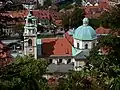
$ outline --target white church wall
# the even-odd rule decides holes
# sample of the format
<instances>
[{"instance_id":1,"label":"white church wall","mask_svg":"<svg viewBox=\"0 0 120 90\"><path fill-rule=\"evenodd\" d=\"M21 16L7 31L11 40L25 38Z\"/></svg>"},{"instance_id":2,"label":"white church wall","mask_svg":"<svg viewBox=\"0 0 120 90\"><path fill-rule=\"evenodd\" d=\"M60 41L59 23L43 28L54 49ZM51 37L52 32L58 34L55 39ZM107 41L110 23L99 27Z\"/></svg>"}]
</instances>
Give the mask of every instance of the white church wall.
<instances>
[{"instance_id":1,"label":"white church wall","mask_svg":"<svg viewBox=\"0 0 120 90\"><path fill-rule=\"evenodd\" d=\"M83 41L75 39L74 40L74 47L78 48L77 44L79 44L79 49L85 49L85 48L86 43L88 45L88 49L92 49L96 44L96 40L92 41Z\"/></svg>"},{"instance_id":2,"label":"white church wall","mask_svg":"<svg viewBox=\"0 0 120 90\"><path fill-rule=\"evenodd\" d=\"M54 59L53 58L52 63L57 64L58 60Z\"/></svg>"},{"instance_id":3,"label":"white church wall","mask_svg":"<svg viewBox=\"0 0 120 90\"><path fill-rule=\"evenodd\" d=\"M78 48L77 47L77 43L79 43L79 49L83 49L81 48L82 46L82 41L75 39L74 40L74 47Z\"/></svg>"},{"instance_id":4,"label":"white church wall","mask_svg":"<svg viewBox=\"0 0 120 90\"><path fill-rule=\"evenodd\" d=\"M72 57L71 62L75 63L75 59L73 58Z\"/></svg>"},{"instance_id":5,"label":"white church wall","mask_svg":"<svg viewBox=\"0 0 120 90\"><path fill-rule=\"evenodd\" d=\"M82 49L86 49L85 48L86 43L88 45L88 49L91 49L92 47L92 41L82 41Z\"/></svg>"},{"instance_id":6,"label":"white church wall","mask_svg":"<svg viewBox=\"0 0 120 90\"><path fill-rule=\"evenodd\" d=\"M62 62L63 64L67 64L67 60L66 59L62 59Z\"/></svg>"}]
</instances>

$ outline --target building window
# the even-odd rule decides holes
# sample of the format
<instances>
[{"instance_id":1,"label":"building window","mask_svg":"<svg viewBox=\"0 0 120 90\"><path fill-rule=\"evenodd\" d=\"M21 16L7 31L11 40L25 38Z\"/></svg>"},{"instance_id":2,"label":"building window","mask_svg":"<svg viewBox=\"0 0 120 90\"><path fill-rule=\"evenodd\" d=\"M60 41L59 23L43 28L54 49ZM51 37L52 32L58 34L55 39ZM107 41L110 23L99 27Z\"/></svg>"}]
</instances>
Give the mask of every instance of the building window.
<instances>
[{"instance_id":1,"label":"building window","mask_svg":"<svg viewBox=\"0 0 120 90\"><path fill-rule=\"evenodd\" d=\"M79 43L77 43L77 48L79 48Z\"/></svg>"},{"instance_id":2,"label":"building window","mask_svg":"<svg viewBox=\"0 0 120 90\"><path fill-rule=\"evenodd\" d=\"M30 38L28 41L28 46L32 46L32 40Z\"/></svg>"},{"instance_id":3,"label":"building window","mask_svg":"<svg viewBox=\"0 0 120 90\"><path fill-rule=\"evenodd\" d=\"M51 64L52 63L52 59L49 59L49 63Z\"/></svg>"},{"instance_id":4,"label":"building window","mask_svg":"<svg viewBox=\"0 0 120 90\"><path fill-rule=\"evenodd\" d=\"M95 43L93 43L93 47L95 47Z\"/></svg>"},{"instance_id":5,"label":"building window","mask_svg":"<svg viewBox=\"0 0 120 90\"><path fill-rule=\"evenodd\" d=\"M68 59L67 62L68 65L71 61L71 59Z\"/></svg>"},{"instance_id":6,"label":"building window","mask_svg":"<svg viewBox=\"0 0 120 90\"><path fill-rule=\"evenodd\" d=\"M58 63L62 63L62 58L61 60L60 58Z\"/></svg>"},{"instance_id":7,"label":"building window","mask_svg":"<svg viewBox=\"0 0 120 90\"><path fill-rule=\"evenodd\" d=\"M88 49L88 44L85 44L85 49Z\"/></svg>"}]
</instances>

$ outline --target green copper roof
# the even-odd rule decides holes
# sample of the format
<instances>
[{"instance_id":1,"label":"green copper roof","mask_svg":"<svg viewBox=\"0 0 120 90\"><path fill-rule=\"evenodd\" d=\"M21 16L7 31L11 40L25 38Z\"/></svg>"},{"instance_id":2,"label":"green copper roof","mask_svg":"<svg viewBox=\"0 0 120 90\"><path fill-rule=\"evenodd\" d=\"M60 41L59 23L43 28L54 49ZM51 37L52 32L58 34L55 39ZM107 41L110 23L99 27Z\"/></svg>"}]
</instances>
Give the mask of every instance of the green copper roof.
<instances>
[{"instance_id":1,"label":"green copper roof","mask_svg":"<svg viewBox=\"0 0 120 90\"><path fill-rule=\"evenodd\" d=\"M81 52L82 50L75 48L72 46L72 56L75 56Z\"/></svg>"},{"instance_id":2,"label":"green copper roof","mask_svg":"<svg viewBox=\"0 0 120 90\"><path fill-rule=\"evenodd\" d=\"M71 28L68 32L69 35L73 35L74 33L74 27L72 30Z\"/></svg>"},{"instance_id":3,"label":"green copper roof","mask_svg":"<svg viewBox=\"0 0 120 90\"><path fill-rule=\"evenodd\" d=\"M79 26L75 31L73 35L73 38L81 40L93 40L97 38L96 36L96 32L95 31L92 27L88 25L89 21L87 18L84 18L83 21L83 25Z\"/></svg>"}]
</instances>

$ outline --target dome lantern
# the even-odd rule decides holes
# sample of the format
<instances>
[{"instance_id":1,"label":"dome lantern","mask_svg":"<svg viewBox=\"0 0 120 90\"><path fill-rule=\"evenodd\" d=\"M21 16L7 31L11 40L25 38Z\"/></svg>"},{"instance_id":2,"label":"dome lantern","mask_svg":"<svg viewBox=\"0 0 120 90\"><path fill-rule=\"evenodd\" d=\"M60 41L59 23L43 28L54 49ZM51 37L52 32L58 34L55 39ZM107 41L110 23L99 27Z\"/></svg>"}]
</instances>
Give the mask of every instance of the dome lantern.
<instances>
[{"instance_id":1,"label":"dome lantern","mask_svg":"<svg viewBox=\"0 0 120 90\"><path fill-rule=\"evenodd\" d=\"M89 22L88 18L84 18L83 21L83 25L87 25L86 26L90 23Z\"/></svg>"}]
</instances>

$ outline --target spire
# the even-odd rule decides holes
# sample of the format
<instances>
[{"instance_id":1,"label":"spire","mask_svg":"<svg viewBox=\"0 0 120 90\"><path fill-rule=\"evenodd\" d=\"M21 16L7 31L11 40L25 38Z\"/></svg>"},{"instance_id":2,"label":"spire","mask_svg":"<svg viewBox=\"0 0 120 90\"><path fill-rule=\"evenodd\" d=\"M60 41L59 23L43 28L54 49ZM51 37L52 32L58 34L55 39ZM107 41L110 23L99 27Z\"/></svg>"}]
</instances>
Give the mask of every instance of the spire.
<instances>
[{"instance_id":1,"label":"spire","mask_svg":"<svg viewBox=\"0 0 120 90\"><path fill-rule=\"evenodd\" d=\"M88 18L84 18L83 21L83 25L87 26L89 23L89 22Z\"/></svg>"},{"instance_id":2,"label":"spire","mask_svg":"<svg viewBox=\"0 0 120 90\"><path fill-rule=\"evenodd\" d=\"M35 5L29 4L23 4L24 8L26 8L28 11L28 15L26 16L32 16L31 12L34 6Z\"/></svg>"}]
</instances>

